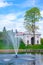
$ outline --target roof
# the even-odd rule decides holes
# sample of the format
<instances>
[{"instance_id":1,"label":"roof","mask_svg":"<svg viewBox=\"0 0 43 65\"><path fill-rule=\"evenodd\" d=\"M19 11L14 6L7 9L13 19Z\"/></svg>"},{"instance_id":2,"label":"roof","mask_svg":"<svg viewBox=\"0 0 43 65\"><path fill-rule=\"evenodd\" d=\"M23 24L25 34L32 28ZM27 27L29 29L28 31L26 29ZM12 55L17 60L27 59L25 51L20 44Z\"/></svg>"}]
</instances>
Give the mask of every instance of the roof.
<instances>
[{"instance_id":1,"label":"roof","mask_svg":"<svg viewBox=\"0 0 43 65\"><path fill-rule=\"evenodd\" d=\"M24 32L19 32L17 33L15 34L17 35L24 35Z\"/></svg>"},{"instance_id":2,"label":"roof","mask_svg":"<svg viewBox=\"0 0 43 65\"><path fill-rule=\"evenodd\" d=\"M33 35L33 33L31 32L17 32L16 35ZM35 32L35 35L42 35L38 32Z\"/></svg>"}]
</instances>

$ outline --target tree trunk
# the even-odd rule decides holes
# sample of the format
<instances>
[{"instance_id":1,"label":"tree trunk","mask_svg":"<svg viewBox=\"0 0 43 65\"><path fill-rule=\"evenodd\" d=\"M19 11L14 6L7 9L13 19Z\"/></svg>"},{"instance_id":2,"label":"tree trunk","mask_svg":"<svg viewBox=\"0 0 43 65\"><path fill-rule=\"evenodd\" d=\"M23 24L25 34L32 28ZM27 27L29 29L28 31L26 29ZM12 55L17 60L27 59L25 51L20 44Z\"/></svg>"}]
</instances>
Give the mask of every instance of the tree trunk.
<instances>
[{"instance_id":1,"label":"tree trunk","mask_svg":"<svg viewBox=\"0 0 43 65\"><path fill-rule=\"evenodd\" d=\"M34 38L34 45L35 43L35 21L34 24L34 30L33 34Z\"/></svg>"},{"instance_id":2,"label":"tree trunk","mask_svg":"<svg viewBox=\"0 0 43 65\"><path fill-rule=\"evenodd\" d=\"M33 32L34 42L33 44L35 44L35 21L32 26L33 28L32 27L33 31L31 32Z\"/></svg>"}]
</instances>

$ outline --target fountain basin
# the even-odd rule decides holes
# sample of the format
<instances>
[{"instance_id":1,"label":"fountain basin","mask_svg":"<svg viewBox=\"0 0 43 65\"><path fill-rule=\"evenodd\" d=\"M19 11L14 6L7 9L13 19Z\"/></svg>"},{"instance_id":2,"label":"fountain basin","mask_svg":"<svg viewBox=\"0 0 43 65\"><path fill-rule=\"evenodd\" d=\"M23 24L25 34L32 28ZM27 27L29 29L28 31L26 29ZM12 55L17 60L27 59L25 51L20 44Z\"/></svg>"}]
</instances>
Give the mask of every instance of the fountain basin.
<instances>
[{"instance_id":1,"label":"fountain basin","mask_svg":"<svg viewBox=\"0 0 43 65\"><path fill-rule=\"evenodd\" d=\"M33 64L33 63L35 59L32 57L35 55L31 55L27 54L28 55L24 54L17 54L19 55L11 54L0 54L0 65L29 65Z\"/></svg>"}]
</instances>

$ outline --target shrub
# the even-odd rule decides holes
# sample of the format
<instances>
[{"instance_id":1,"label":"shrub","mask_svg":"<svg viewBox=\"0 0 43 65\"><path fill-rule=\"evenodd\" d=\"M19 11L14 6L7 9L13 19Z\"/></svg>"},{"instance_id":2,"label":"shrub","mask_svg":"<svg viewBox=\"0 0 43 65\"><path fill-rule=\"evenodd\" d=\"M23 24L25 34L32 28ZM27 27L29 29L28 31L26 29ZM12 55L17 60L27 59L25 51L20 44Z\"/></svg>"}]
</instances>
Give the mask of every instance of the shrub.
<instances>
[{"instance_id":1,"label":"shrub","mask_svg":"<svg viewBox=\"0 0 43 65\"><path fill-rule=\"evenodd\" d=\"M19 49L25 49L25 42L24 44L23 40L20 41L20 45Z\"/></svg>"},{"instance_id":2,"label":"shrub","mask_svg":"<svg viewBox=\"0 0 43 65\"><path fill-rule=\"evenodd\" d=\"M41 38L41 45L43 45L43 38Z\"/></svg>"}]
</instances>

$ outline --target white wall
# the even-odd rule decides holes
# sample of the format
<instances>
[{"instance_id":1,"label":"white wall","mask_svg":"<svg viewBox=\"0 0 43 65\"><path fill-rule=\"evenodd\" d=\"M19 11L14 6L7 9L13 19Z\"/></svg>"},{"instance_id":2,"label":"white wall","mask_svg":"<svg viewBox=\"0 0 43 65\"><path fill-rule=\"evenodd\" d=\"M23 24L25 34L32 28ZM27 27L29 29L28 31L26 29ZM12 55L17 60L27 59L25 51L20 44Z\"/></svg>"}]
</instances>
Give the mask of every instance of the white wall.
<instances>
[{"instance_id":1,"label":"white wall","mask_svg":"<svg viewBox=\"0 0 43 65\"><path fill-rule=\"evenodd\" d=\"M40 44L40 35L36 35L35 37L35 41L36 43L34 44ZM39 41L39 43L36 42Z\"/></svg>"},{"instance_id":2,"label":"white wall","mask_svg":"<svg viewBox=\"0 0 43 65\"><path fill-rule=\"evenodd\" d=\"M29 43L28 44L31 44L31 38L33 37L32 33L31 35L27 34L29 35L23 35L19 36L23 39L23 42L27 45L27 40L29 40ZM41 35L37 34L35 36L35 44L40 44L40 36ZM37 41L38 39L39 43L37 43Z\"/></svg>"},{"instance_id":3,"label":"white wall","mask_svg":"<svg viewBox=\"0 0 43 65\"><path fill-rule=\"evenodd\" d=\"M31 38L34 36L32 35L24 35L23 38L24 43L27 44L27 40L29 40L29 44L31 44ZM39 35L35 35L35 44L40 44L40 37ZM37 43L37 39L39 42L39 43Z\"/></svg>"}]
</instances>

